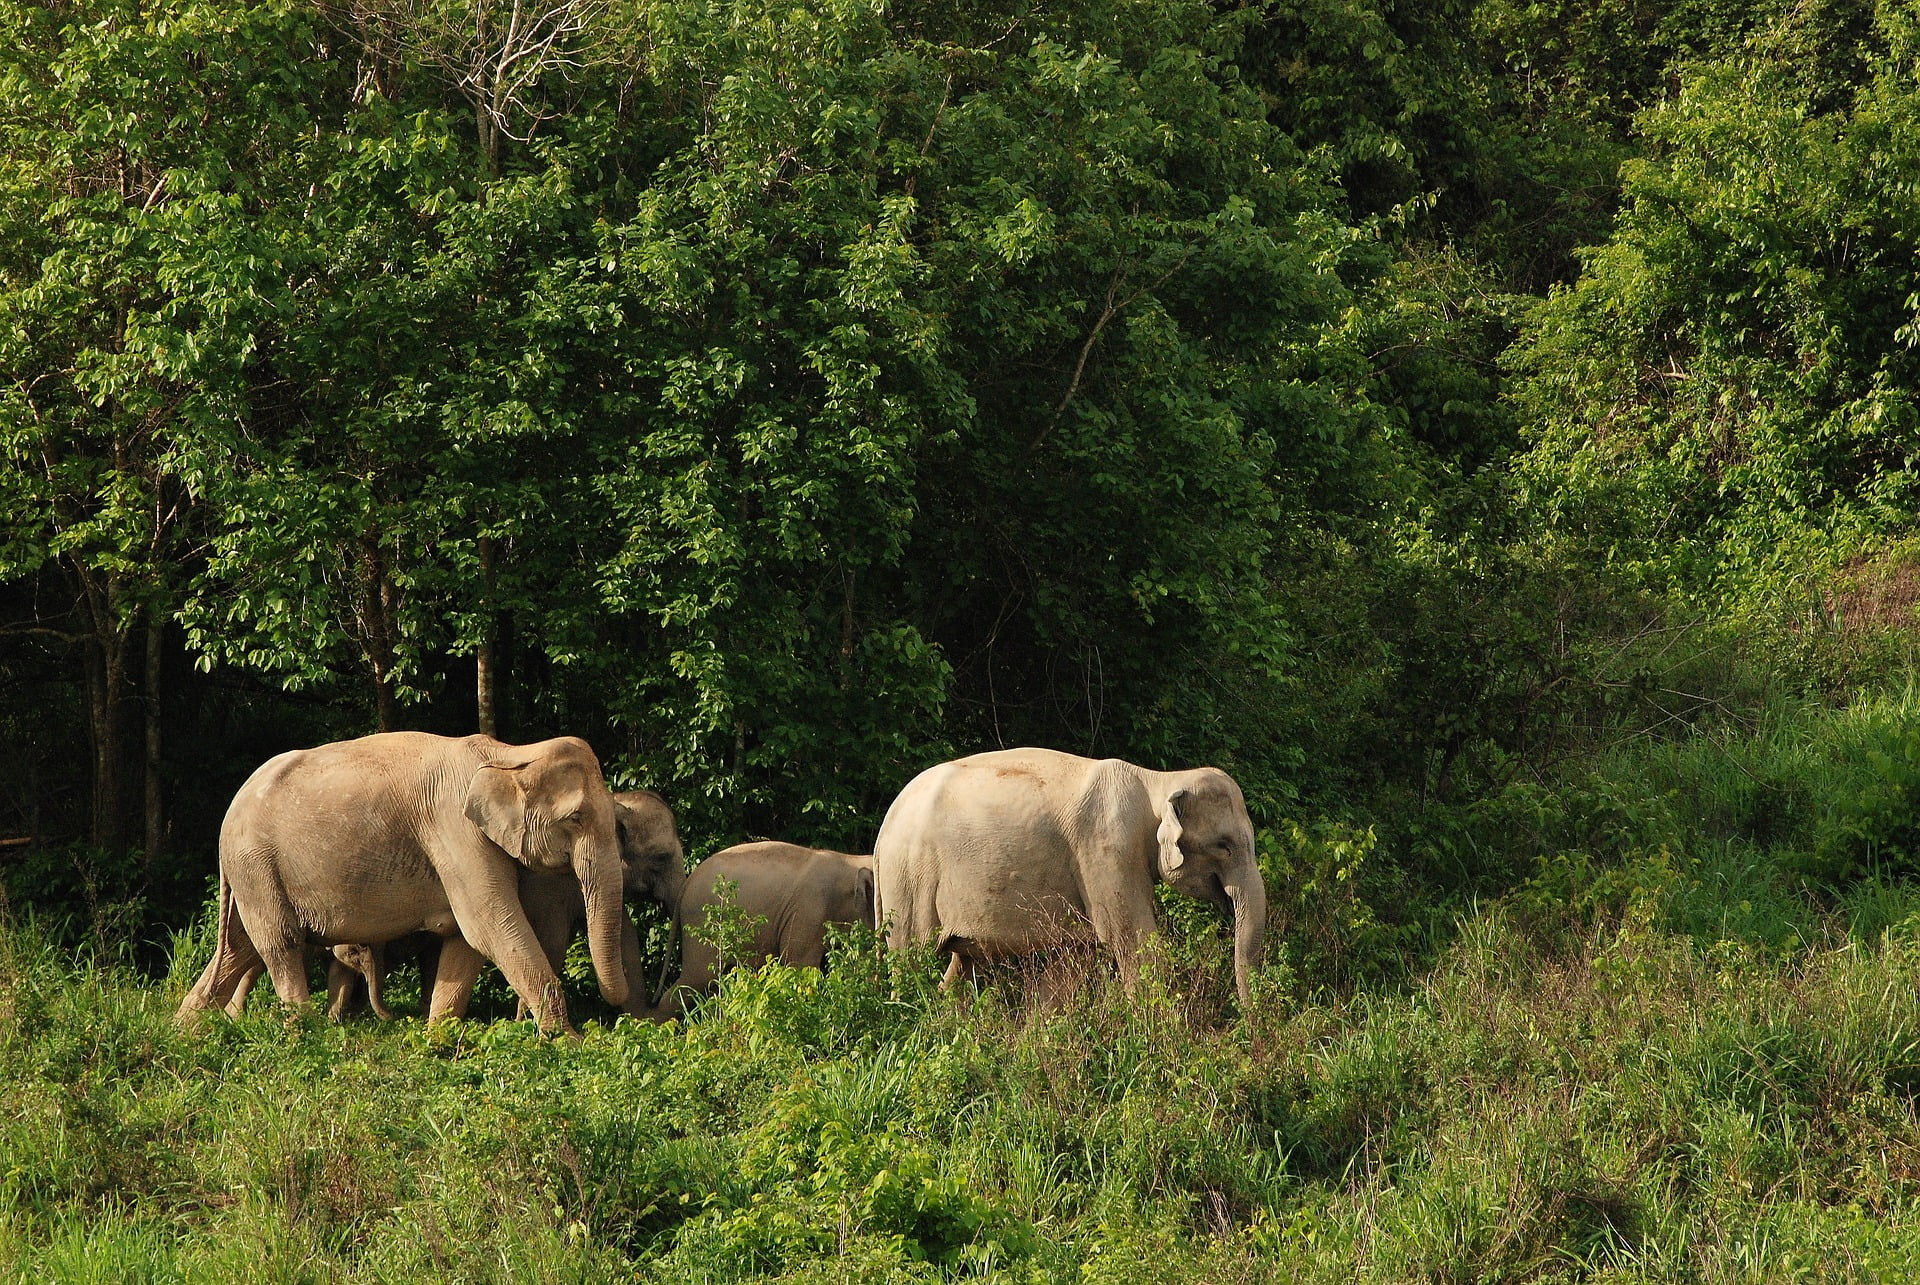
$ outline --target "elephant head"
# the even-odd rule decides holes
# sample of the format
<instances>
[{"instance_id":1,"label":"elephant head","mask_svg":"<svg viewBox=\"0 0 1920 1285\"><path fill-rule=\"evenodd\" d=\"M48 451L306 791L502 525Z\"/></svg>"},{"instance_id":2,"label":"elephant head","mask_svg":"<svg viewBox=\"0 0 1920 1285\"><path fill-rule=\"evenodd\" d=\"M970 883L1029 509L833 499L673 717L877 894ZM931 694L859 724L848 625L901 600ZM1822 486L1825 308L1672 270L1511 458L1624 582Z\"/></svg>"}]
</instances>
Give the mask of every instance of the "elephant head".
<instances>
[{"instance_id":1,"label":"elephant head","mask_svg":"<svg viewBox=\"0 0 1920 1285\"><path fill-rule=\"evenodd\" d=\"M666 951L654 989L656 994L664 988L666 976L678 949L678 908L687 880L684 853L672 812L658 794L648 790L633 790L614 795L625 870L625 888L628 895L650 896L664 908L672 925ZM637 1001L645 1001L645 995L631 997Z\"/></svg>"},{"instance_id":2,"label":"elephant head","mask_svg":"<svg viewBox=\"0 0 1920 1285\"><path fill-rule=\"evenodd\" d=\"M615 1006L625 1003L629 989L622 963L622 934L626 921L622 893L625 875L615 804L593 750L579 738L563 737L523 747L502 747L503 753L478 767L467 784L465 814L492 842L528 868L545 873L573 872L580 884L586 909L588 944L603 995Z\"/></svg>"},{"instance_id":3,"label":"elephant head","mask_svg":"<svg viewBox=\"0 0 1920 1285\"><path fill-rule=\"evenodd\" d=\"M684 851L672 812L658 794L649 790L635 790L613 794L624 871L624 885L627 895L652 897L671 914L678 903L686 881Z\"/></svg>"},{"instance_id":4,"label":"elephant head","mask_svg":"<svg viewBox=\"0 0 1920 1285\"><path fill-rule=\"evenodd\" d=\"M1159 805L1156 867L1160 879L1190 896L1213 903L1232 915L1234 921L1236 986L1243 1006L1251 1001L1250 976L1260 962L1266 924L1266 896L1255 853L1253 827L1237 783L1218 769L1206 768L1171 775L1171 783Z\"/></svg>"}]
</instances>

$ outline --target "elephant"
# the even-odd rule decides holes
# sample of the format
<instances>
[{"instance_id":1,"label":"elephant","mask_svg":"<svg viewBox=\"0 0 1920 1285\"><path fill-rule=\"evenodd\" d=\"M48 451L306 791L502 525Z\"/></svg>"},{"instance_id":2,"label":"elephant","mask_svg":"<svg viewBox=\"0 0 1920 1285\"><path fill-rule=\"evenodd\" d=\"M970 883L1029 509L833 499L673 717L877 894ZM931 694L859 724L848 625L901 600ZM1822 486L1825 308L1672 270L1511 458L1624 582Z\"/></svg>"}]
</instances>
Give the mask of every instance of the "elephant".
<instances>
[{"instance_id":1,"label":"elephant","mask_svg":"<svg viewBox=\"0 0 1920 1285\"><path fill-rule=\"evenodd\" d=\"M659 795L647 789L614 793L626 895L652 898L670 917L677 907L688 876L673 813ZM566 946L586 923L586 909L577 880L523 869L518 883L522 904L549 964L558 972L563 963ZM631 918L623 915L622 956L629 996L620 1010L638 1018L649 1014L643 959L637 930Z\"/></svg>"},{"instance_id":2,"label":"elephant","mask_svg":"<svg viewBox=\"0 0 1920 1285\"><path fill-rule=\"evenodd\" d=\"M179 1021L232 1002L263 964L284 1004L299 1006L310 996L304 956L308 946L377 945L423 928L444 938L428 1017L445 1015L453 999L469 993L484 957L495 960L545 1032L571 1031L557 974L543 953L518 896L518 871L572 872L583 893L590 949L602 994L617 1007L629 998L623 952L622 868L615 806L591 747L571 736L516 747L483 735L456 738L395 731L278 755L257 769L236 795L220 828L218 935L214 956L180 1005Z\"/></svg>"},{"instance_id":3,"label":"elephant","mask_svg":"<svg viewBox=\"0 0 1920 1285\"><path fill-rule=\"evenodd\" d=\"M359 983L364 980L369 1006L381 1020L392 1020L394 1015L384 1004L383 991L385 966L383 945L343 944L332 946L328 978L329 1007L327 1016L338 1021L350 1010Z\"/></svg>"},{"instance_id":4,"label":"elephant","mask_svg":"<svg viewBox=\"0 0 1920 1285\"><path fill-rule=\"evenodd\" d=\"M1094 938L1112 950L1130 987L1142 942L1157 929L1153 885L1159 880L1233 915L1236 987L1243 1006L1250 1002L1251 975L1260 962L1266 923L1266 894L1256 861L1253 829L1240 788L1227 773L1212 767L1162 773L1116 759L1094 760L1048 749L1022 748L977 754L928 768L910 781L889 807L875 842L876 912L892 949L927 941L949 956L945 985L968 978L977 963Z\"/></svg>"},{"instance_id":5,"label":"elephant","mask_svg":"<svg viewBox=\"0 0 1920 1285\"><path fill-rule=\"evenodd\" d=\"M653 897L671 916L686 880L683 851L670 807L653 791L641 790L613 794L622 861L624 893ZM575 878L521 869L518 882L520 900L544 954L557 976L564 962L565 948L585 923L585 903ZM338 1019L350 1009L360 981L365 980L370 1006L382 1020L393 1017L382 1000L385 947L365 944L334 945L329 970L330 1017ZM638 931L628 917L622 927L622 961L630 992L621 1010L638 1017L649 1015ZM442 997L442 1015L464 1016L474 988L469 984ZM435 971L423 954L422 968L429 979ZM518 1016L527 1015L523 1001ZM236 1003L244 1004L244 992Z\"/></svg>"},{"instance_id":6,"label":"elephant","mask_svg":"<svg viewBox=\"0 0 1920 1285\"><path fill-rule=\"evenodd\" d=\"M335 945L329 951L327 987L329 997L328 1018L337 1021L343 1019L352 1007L361 981L365 982L370 1006L381 1020L391 1020L394 1015L385 1007L383 993L386 947L344 943ZM225 1007L229 1014L236 1015L244 1009L264 965L256 963L234 987Z\"/></svg>"},{"instance_id":7,"label":"elephant","mask_svg":"<svg viewBox=\"0 0 1920 1285\"><path fill-rule=\"evenodd\" d=\"M709 856L688 875L675 917L675 931L681 941L681 970L675 984L666 988L652 1015L665 1019L680 1012L685 994L710 990L721 968L717 948L699 936L710 908L723 900L722 885L730 885L733 904L760 921L741 964L753 967L776 955L786 965L824 967L826 927L830 924L875 924L872 857L765 841L736 845Z\"/></svg>"},{"instance_id":8,"label":"elephant","mask_svg":"<svg viewBox=\"0 0 1920 1285\"><path fill-rule=\"evenodd\" d=\"M396 941L376 945L339 943L331 948L328 973L329 1017L338 1021L351 1010L360 984L364 982L369 1005L381 1020L393 1020L395 1015L384 1004L385 977L397 950L401 958L418 963L423 1001L431 995L438 957L443 947L443 941L432 933L419 932ZM246 994L237 992L233 1007L243 1007Z\"/></svg>"}]
</instances>

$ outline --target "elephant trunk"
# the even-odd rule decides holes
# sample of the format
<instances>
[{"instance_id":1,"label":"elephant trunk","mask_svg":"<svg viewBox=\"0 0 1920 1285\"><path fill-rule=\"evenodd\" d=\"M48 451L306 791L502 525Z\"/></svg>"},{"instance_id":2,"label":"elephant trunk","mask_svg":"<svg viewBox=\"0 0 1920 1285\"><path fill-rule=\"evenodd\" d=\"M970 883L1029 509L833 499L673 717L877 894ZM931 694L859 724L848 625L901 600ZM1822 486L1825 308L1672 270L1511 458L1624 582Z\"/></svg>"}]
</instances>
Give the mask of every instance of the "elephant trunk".
<instances>
[{"instance_id":1,"label":"elephant trunk","mask_svg":"<svg viewBox=\"0 0 1920 1285\"><path fill-rule=\"evenodd\" d=\"M1251 1005L1251 976L1261 963L1267 916L1267 906L1263 882L1257 870L1249 870L1241 881L1225 886L1225 891L1233 904L1234 916L1234 957L1237 992L1243 1009Z\"/></svg>"},{"instance_id":2,"label":"elephant trunk","mask_svg":"<svg viewBox=\"0 0 1920 1285\"><path fill-rule=\"evenodd\" d=\"M623 901L623 868L618 844L610 838L606 843L582 843L576 847L573 863L584 896L589 950L602 993L607 1002L618 1009L627 1002L629 990L623 956L623 932L628 922Z\"/></svg>"},{"instance_id":3,"label":"elephant trunk","mask_svg":"<svg viewBox=\"0 0 1920 1285\"><path fill-rule=\"evenodd\" d=\"M670 926L668 939L650 1002L657 1008L666 995L670 975L676 975L682 929L680 907L688 879L688 872L678 851L654 885L654 895L666 912Z\"/></svg>"}]
</instances>

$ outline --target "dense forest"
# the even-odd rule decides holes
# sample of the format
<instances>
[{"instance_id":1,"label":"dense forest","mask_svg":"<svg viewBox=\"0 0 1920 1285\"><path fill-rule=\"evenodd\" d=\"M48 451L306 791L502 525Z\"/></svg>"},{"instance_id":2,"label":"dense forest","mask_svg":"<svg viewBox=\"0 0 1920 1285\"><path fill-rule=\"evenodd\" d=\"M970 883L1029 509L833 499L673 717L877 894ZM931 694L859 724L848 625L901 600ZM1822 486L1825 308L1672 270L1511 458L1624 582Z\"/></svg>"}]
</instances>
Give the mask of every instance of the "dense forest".
<instances>
[{"instance_id":1,"label":"dense forest","mask_svg":"<svg viewBox=\"0 0 1920 1285\"><path fill-rule=\"evenodd\" d=\"M0 1265L26 1279L277 1279L828 1278L1654 1280L1895 1279L1920 1262L1920 811L1920 467L1920 16L1896 0L1086 0L992 6L942 0L7 0L0 12L0 494L0 992ZM831 973L742 972L685 1023L601 1025L570 1046L503 1019L446 1030L254 1011L195 1038L166 1021L207 952L219 820L247 773L281 750L392 729L587 739L615 785L668 799L691 857L758 836L867 852L889 800L929 763L1010 745L1233 773L1255 819L1270 901L1268 963L1255 1004L1235 1004L1212 921L1169 898L1166 972L1141 999L1094 977L1063 1021L1021 1006L1016 976L965 1005L910 961L849 948Z\"/></svg>"}]
</instances>

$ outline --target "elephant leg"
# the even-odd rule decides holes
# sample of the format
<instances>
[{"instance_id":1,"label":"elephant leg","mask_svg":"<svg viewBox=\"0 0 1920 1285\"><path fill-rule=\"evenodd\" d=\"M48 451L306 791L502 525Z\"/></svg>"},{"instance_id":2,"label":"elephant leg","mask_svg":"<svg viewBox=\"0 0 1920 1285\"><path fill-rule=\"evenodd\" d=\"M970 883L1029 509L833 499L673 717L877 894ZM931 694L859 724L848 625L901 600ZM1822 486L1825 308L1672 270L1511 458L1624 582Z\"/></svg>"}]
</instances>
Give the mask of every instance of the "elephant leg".
<instances>
[{"instance_id":1,"label":"elephant leg","mask_svg":"<svg viewBox=\"0 0 1920 1285\"><path fill-rule=\"evenodd\" d=\"M529 1004L543 1033L560 1032L577 1035L568 1021L560 980L547 961L521 904L516 868L507 858L476 853L465 863L448 860L444 886L458 931L466 943L496 964L517 994ZM444 975L436 980L436 1005L449 980ZM469 992L477 972L465 978ZM444 950L441 963L443 973L449 963ZM618 962L609 958L607 966L612 969Z\"/></svg>"},{"instance_id":2,"label":"elephant leg","mask_svg":"<svg viewBox=\"0 0 1920 1285\"><path fill-rule=\"evenodd\" d=\"M380 945L364 948L362 970L367 989L369 1005L377 1017L384 1021L394 1020L394 1015L386 1006L383 998L385 951Z\"/></svg>"},{"instance_id":3,"label":"elephant leg","mask_svg":"<svg viewBox=\"0 0 1920 1285\"><path fill-rule=\"evenodd\" d=\"M683 936L682 964L676 987L698 993L711 992L717 980L720 962L717 950L710 944L696 936L692 930L703 925L695 923Z\"/></svg>"},{"instance_id":4,"label":"elephant leg","mask_svg":"<svg viewBox=\"0 0 1920 1285\"><path fill-rule=\"evenodd\" d=\"M676 982L665 986L658 1000L643 1016L651 1020L663 1022L681 1016L684 1012L684 998L681 986Z\"/></svg>"},{"instance_id":5,"label":"elephant leg","mask_svg":"<svg viewBox=\"0 0 1920 1285\"><path fill-rule=\"evenodd\" d=\"M1128 995L1134 994L1139 980L1140 952L1147 939L1157 930L1151 887L1115 894L1109 901L1091 897L1088 912L1096 938L1108 947L1115 959L1122 987Z\"/></svg>"},{"instance_id":6,"label":"elephant leg","mask_svg":"<svg viewBox=\"0 0 1920 1285\"><path fill-rule=\"evenodd\" d=\"M1105 967L1094 947L1066 947L1037 959L1030 977L1029 990L1034 1011L1043 1017L1067 1008L1083 988L1091 975Z\"/></svg>"},{"instance_id":7,"label":"elephant leg","mask_svg":"<svg viewBox=\"0 0 1920 1285\"><path fill-rule=\"evenodd\" d=\"M349 961L338 953L342 948L335 947L335 957L329 962L327 983L329 999L327 1014L330 1020L341 1021L351 1007L360 974Z\"/></svg>"},{"instance_id":8,"label":"elephant leg","mask_svg":"<svg viewBox=\"0 0 1920 1285\"><path fill-rule=\"evenodd\" d=\"M271 946L260 946L260 952L276 992L284 1004L297 1009L306 1004L312 994L307 972L307 954L299 944L280 941Z\"/></svg>"},{"instance_id":9,"label":"elephant leg","mask_svg":"<svg viewBox=\"0 0 1920 1285\"><path fill-rule=\"evenodd\" d=\"M435 946L433 934L416 934L414 941L419 972L422 1007L424 1012L435 987L439 958L443 948Z\"/></svg>"},{"instance_id":10,"label":"elephant leg","mask_svg":"<svg viewBox=\"0 0 1920 1285\"><path fill-rule=\"evenodd\" d=\"M824 913L800 915L801 927L784 932L777 946L777 953L782 962L797 967L810 967L824 970L826 957Z\"/></svg>"},{"instance_id":11,"label":"elephant leg","mask_svg":"<svg viewBox=\"0 0 1920 1285\"><path fill-rule=\"evenodd\" d=\"M238 1017L243 1010L255 983L264 969L264 962L250 939L237 924L223 957L218 954L208 968L208 976L202 979L206 987L207 1007L221 1007L229 1017Z\"/></svg>"},{"instance_id":12,"label":"elephant leg","mask_svg":"<svg viewBox=\"0 0 1920 1285\"><path fill-rule=\"evenodd\" d=\"M444 1017L460 1018L464 1017L485 958L461 937L456 935L444 938L434 973L428 1015L429 1023Z\"/></svg>"},{"instance_id":13,"label":"elephant leg","mask_svg":"<svg viewBox=\"0 0 1920 1285\"><path fill-rule=\"evenodd\" d=\"M253 988L264 971L264 964L256 955L251 966L234 985L232 993L225 1006L226 1015L233 1018L239 1017L244 1010Z\"/></svg>"},{"instance_id":14,"label":"elephant leg","mask_svg":"<svg viewBox=\"0 0 1920 1285\"><path fill-rule=\"evenodd\" d=\"M263 965L260 955L242 923L229 888L223 879L220 894L220 920L215 952L177 1010L176 1021L186 1021L198 1012L220 1008L236 1017L243 1007L253 982Z\"/></svg>"},{"instance_id":15,"label":"elephant leg","mask_svg":"<svg viewBox=\"0 0 1920 1285\"><path fill-rule=\"evenodd\" d=\"M711 992L717 979L718 954L714 947L699 936L697 931L704 926L704 912L691 923L681 925L679 931L679 968L674 980L663 985L663 992L649 1015L659 1021L679 1016L684 1013L687 1000Z\"/></svg>"},{"instance_id":16,"label":"elephant leg","mask_svg":"<svg viewBox=\"0 0 1920 1285\"><path fill-rule=\"evenodd\" d=\"M523 878L521 902L531 928L550 969L557 977L563 970L567 945L579 926L574 920L568 898L578 893L577 887L570 887L560 893L542 880L533 885ZM521 995L516 1005L516 1021L531 1015L526 998ZM644 1004L645 988L633 993L630 985L629 1006L637 1003Z\"/></svg>"},{"instance_id":17,"label":"elephant leg","mask_svg":"<svg viewBox=\"0 0 1920 1285\"><path fill-rule=\"evenodd\" d=\"M970 957L958 950L950 950L948 964L939 987L944 991L951 991L962 984L974 981L974 966Z\"/></svg>"},{"instance_id":18,"label":"elephant leg","mask_svg":"<svg viewBox=\"0 0 1920 1285\"><path fill-rule=\"evenodd\" d=\"M309 956L304 932L287 905L272 905L257 913L249 935L281 1001L290 1007L301 1007L308 1002L311 992L307 969Z\"/></svg>"}]
</instances>

